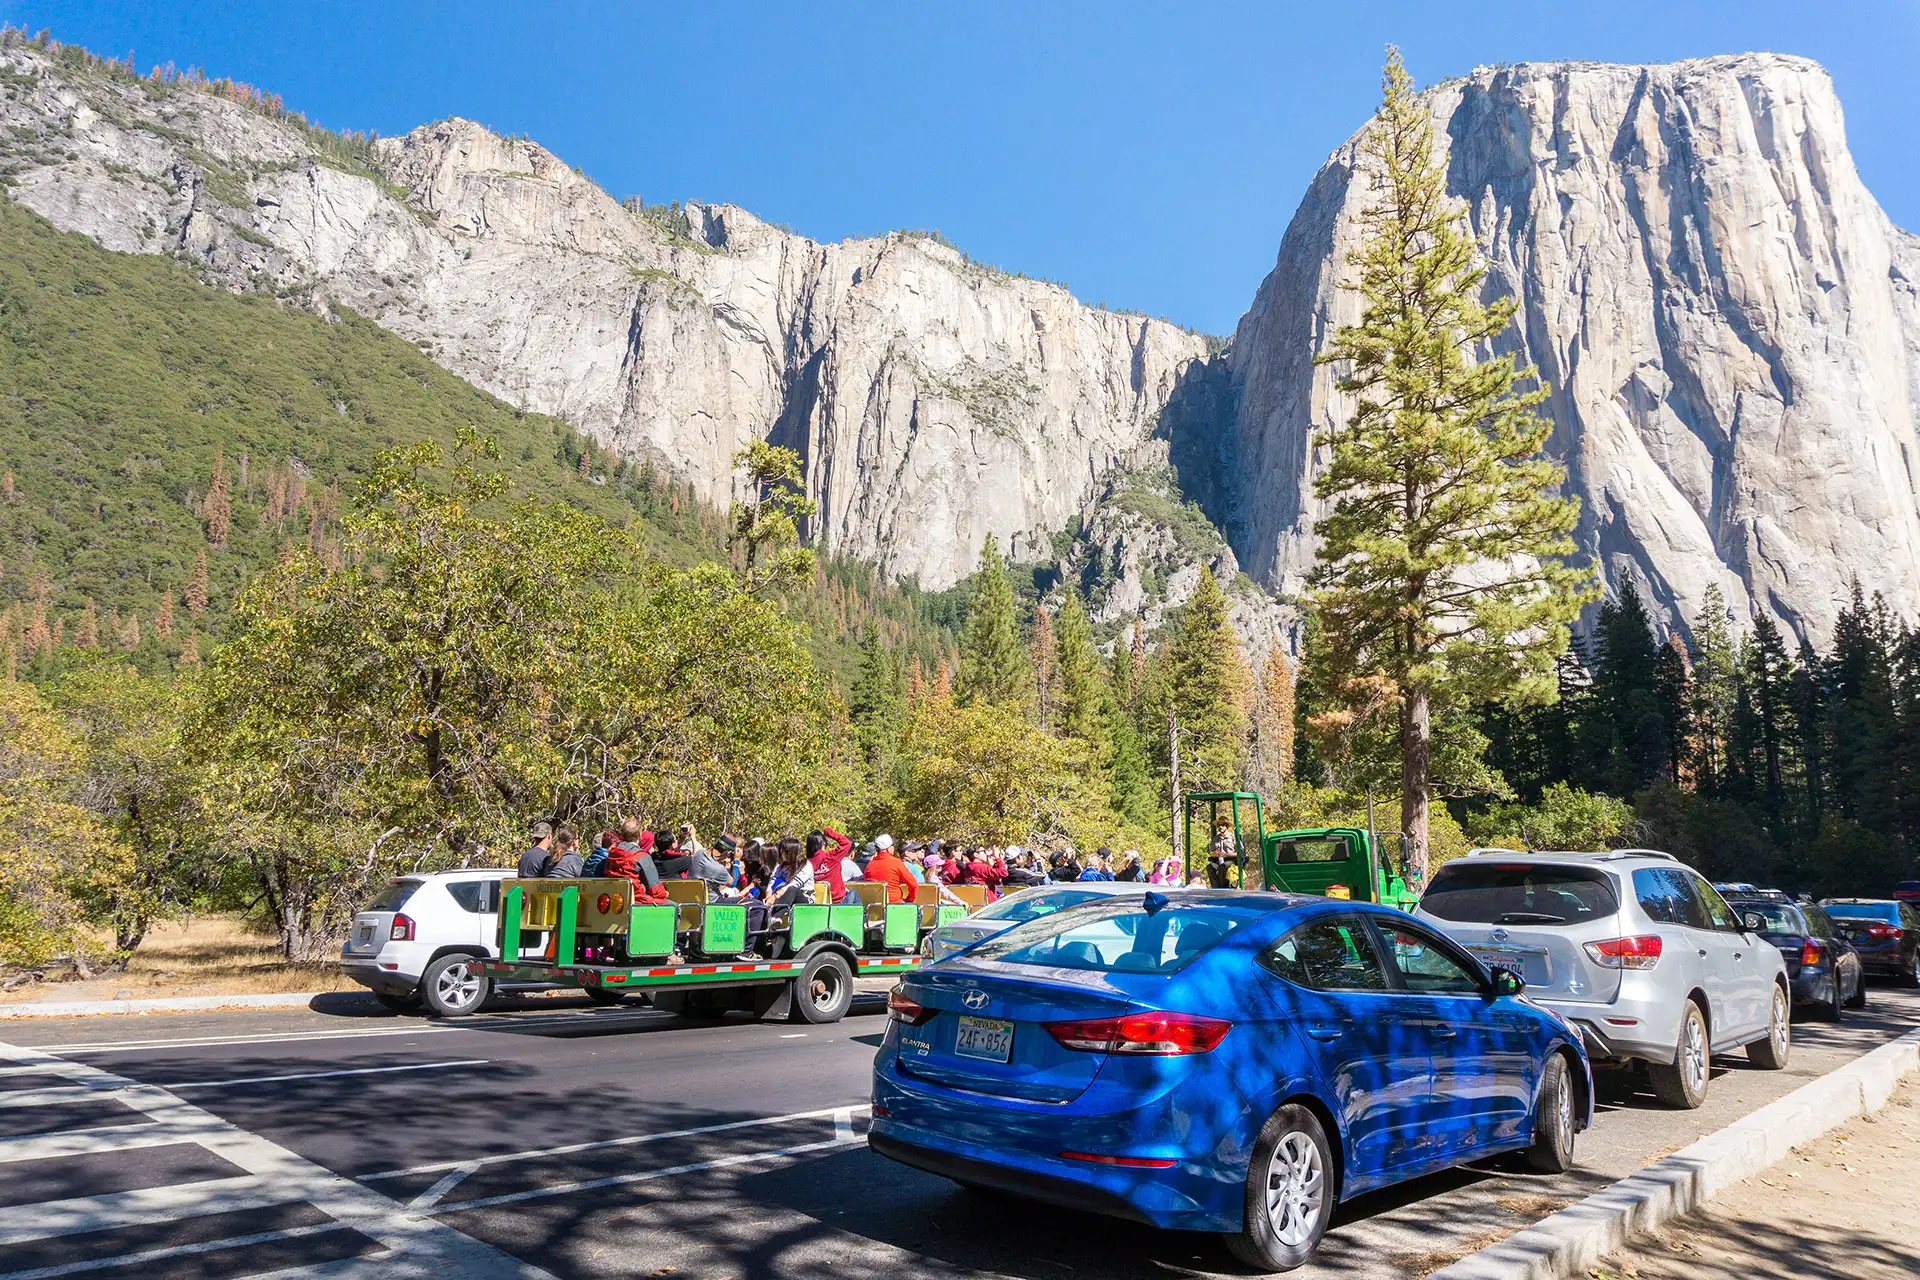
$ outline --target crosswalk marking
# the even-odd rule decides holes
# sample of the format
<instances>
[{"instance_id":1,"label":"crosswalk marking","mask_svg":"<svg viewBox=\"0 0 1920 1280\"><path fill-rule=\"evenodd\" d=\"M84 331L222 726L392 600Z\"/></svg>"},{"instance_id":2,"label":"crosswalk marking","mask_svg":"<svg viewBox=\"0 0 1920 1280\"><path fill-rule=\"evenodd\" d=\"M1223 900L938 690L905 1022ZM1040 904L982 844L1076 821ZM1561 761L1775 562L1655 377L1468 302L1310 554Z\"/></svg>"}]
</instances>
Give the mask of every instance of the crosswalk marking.
<instances>
[{"instance_id":1,"label":"crosswalk marking","mask_svg":"<svg viewBox=\"0 0 1920 1280\"><path fill-rule=\"evenodd\" d=\"M90 1231L165 1222L193 1214L247 1210L285 1203L289 1198L284 1191L250 1175L146 1188L95 1196L0 1208L0 1246Z\"/></svg>"},{"instance_id":2,"label":"crosswalk marking","mask_svg":"<svg viewBox=\"0 0 1920 1280\"><path fill-rule=\"evenodd\" d=\"M244 1176L0 1209L0 1246L106 1227L181 1220L241 1208L304 1202L375 1241L386 1255L273 1272L281 1280L403 1280L458 1276L463 1280L552 1280L546 1272L428 1217L412 1215L392 1199L345 1178L191 1104L165 1089L116 1076L96 1067L52 1056L43 1050L0 1043L0 1064L44 1070L90 1097L112 1097L139 1112L171 1139L192 1142L242 1170ZM34 1144L1 1148L20 1158L50 1149L49 1140L62 1140L71 1148L116 1150L115 1144L155 1135L124 1124L113 1134L87 1138L72 1132L33 1136ZM36 1091L45 1106L71 1100L64 1087ZM0 1280L25 1280L25 1276L0 1274Z\"/></svg>"},{"instance_id":3,"label":"crosswalk marking","mask_svg":"<svg viewBox=\"0 0 1920 1280\"><path fill-rule=\"evenodd\" d=\"M171 1090L215 1088L219 1087L395 1073L447 1068L486 1065L491 1060L471 1059L382 1067L349 1069L187 1082L168 1083L162 1087Z\"/></svg>"},{"instance_id":4,"label":"crosswalk marking","mask_svg":"<svg viewBox=\"0 0 1920 1280\"><path fill-rule=\"evenodd\" d=\"M0 1092L0 1109L39 1107L71 1102L118 1098L121 1091L117 1089L103 1089L85 1085L69 1085L29 1091Z\"/></svg>"},{"instance_id":5,"label":"crosswalk marking","mask_svg":"<svg viewBox=\"0 0 1920 1280\"><path fill-rule=\"evenodd\" d=\"M144 1120L128 1124L0 1138L0 1164L34 1160L106 1153L191 1141L191 1136L150 1121Z\"/></svg>"},{"instance_id":6,"label":"crosswalk marking","mask_svg":"<svg viewBox=\"0 0 1920 1280\"><path fill-rule=\"evenodd\" d=\"M233 1237L151 1249L109 1258L85 1260L6 1273L5 1280L56 1280L61 1277L114 1267L131 1266L169 1259L306 1237L349 1229L347 1224L336 1221Z\"/></svg>"}]
</instances>

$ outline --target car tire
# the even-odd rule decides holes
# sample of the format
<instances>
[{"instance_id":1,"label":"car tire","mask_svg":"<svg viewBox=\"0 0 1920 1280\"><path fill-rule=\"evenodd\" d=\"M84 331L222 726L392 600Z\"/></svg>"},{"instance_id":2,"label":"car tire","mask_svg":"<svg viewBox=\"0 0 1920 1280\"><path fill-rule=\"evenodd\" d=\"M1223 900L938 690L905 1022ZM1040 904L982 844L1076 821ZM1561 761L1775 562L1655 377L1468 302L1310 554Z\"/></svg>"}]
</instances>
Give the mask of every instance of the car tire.
<instances>
[{"instance_id":1,"label":"car tire","mask_svg":"<svg viewBox=\"0 0 1920 1280\"><path fill-rule=\"evenodd\" d=\"M1785 991L1776 984L1772 991L1768 1034L1761 1039L1751 1042L1746 1046L1747 1056L1754 1066L1764 1070L1781 1070L1787 1065L1791 1048L1790 1003Z\"/></svg>"},{"instance_id":2,"label":"car tire","mask_svg":"<svg viewBox=\"0 0 1920 1280\"><path fill-rule=\"evenodd\" d=\"M1710 1044L1705 1016L1697 1003L1689 999L1685 1006L1674 1062L1670 1064L1650 1063L1648 1069L1648 1078L1654 1094L1666 1105L1679 1109L1696 1109L1704 1102L1711 1068Z\"/></svg>"},{"instance_id":3,"label":"car tire","mask_svg":"<svg viewBox=\"0 0 1920 1280\"><path fill-rule=\"evenodd\" d=\"M1306 1107L1290 1104L1280 1108L1267 1120L1253 1148L1246 1184L1243 1229L1223 1236L1227 1248L1239 1260L1264 1272L1292 1270L1304 1264L1313 1254L1330 1221L1336 1196L1333 1180L1333 1161L1328 1139L1318 1118Z\"/></svg>"},{"instance_id":4,"label":"car tire","mask_svg":"<svg viewBox=\"0 0 1920 1280\"><path fill-rule=\"evenodd\" d=\"M1899 984L1905 987L1920 987L1920 949L1916 949L1915 953L1911 958L1904 973L1899 976Z\"/></svg>"},{"instance_id":5,"label":"car tire","mask_svg":"<svg viewBox=\"0 0 1920 1280\"><path fill-rule=\"evenodd\" d=\"M1566 1056L1556 1051L1548 1060L1538 1094L1534 1117L1534 1141L1524 1154L1528 1166L1538 1172L1556 1174L1565 1172L1572 1167L1576 1126L1574 1090Z\"/></svg>"},{"instance_id":6,"label":"car tire","mask_svg":"<svg viewBox=\"0 0 1920 1280\"><path fill-rule=\"evenodd\" d=\"M377 1001L387 1009L397 1014L407 1015L419 1012L423 1002L418 990L406 993L400 993L376 991L372 993Z\"/></svg>"},{"instance_id":7,"label":"car tire","mask_svg":"<svg viewBox=\"0 0 1920 1280\"><path fill-rule=\"evenodd\" d=\"M1839 1022L1842 1018L1842 980L1837 968L1831 978L1831 990L1828 999L1812 1002L1812 1014L1822 1022Z\"/></svg>"},{"instance_id":8,"label":"car tire","mask_svg":"<svg viewBox=\"0 0 1920 1280\"><path fill-rule=\"evenodd\" d=\"M1867 1008L1867 991L1864 970L1856 973L1854 990L1845 1003L1848 1009L1858 1011Z\"/></svg>"},{"instance_id":9,"label":"car tire","mask_svg":"<svg viewBox=\"0 0 1920 1280\"><path fill-rule=\"evenodd\" d=\"M790 1005L792 1021L816 1025L840 1021L850 1007L853 991L853 972L846 959L837 952L829 950L814 953L793 983Z\"/></svg>"},{"instance_id":10,"label":"car tire","mask_svg":"<svg viewBox=\"0 0 1920 1280\"><path fill-rule=\"evenodd\" d=\"M491 980L479 971L479 961L471 955L455 954L438 958L429 964L421 978L419 989L427 1010L437 1017L461 1017L477 1011L491 994Z\"/></svg>"}]
</instances>

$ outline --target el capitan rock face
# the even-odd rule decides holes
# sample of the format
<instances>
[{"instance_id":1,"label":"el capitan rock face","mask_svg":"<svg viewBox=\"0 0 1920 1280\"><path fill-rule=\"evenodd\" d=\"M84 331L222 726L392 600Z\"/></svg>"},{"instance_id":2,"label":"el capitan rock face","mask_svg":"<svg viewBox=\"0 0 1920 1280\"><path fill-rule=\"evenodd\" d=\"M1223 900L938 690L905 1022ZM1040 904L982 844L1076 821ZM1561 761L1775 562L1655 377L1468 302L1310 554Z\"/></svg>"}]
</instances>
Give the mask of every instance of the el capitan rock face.
<instances>
[{"instance_id":1,"label":"el capitan rock face","mask_svg":"<svg viewBox=\"0 0 1920 1280\"><path fill-rule=\"evenodd\" d=\"M1920 243L1892 225L1862 185L1846 148L1840 108L1824 70L1803 59L1753 54L1649 67L1550 63L1476 72L1429 95L1453 193L1462 199L1488 263L1487 290L1522 299L1507 345L1552 385L1553 451L1565 461L1585 507L1577 538L1615 586L1634 578L1671 625L1693 621L1711 584L1719 584L1739 616L1763 608L1822 643L1855 575L1908 616L1920 609L1920 385ZM1311 435L1347 413L1332 370L1309 360L1331 329L1358 318L1357 297L1337 287L1370 191L1351 141L1324 166L1288 229L1276 264L1238 330L1231 357L1241 407L1232 446L1244 472L1231 532L1250 573L1276 586L1299 585L1312 560Z\"/></svg>"}]
</instances>

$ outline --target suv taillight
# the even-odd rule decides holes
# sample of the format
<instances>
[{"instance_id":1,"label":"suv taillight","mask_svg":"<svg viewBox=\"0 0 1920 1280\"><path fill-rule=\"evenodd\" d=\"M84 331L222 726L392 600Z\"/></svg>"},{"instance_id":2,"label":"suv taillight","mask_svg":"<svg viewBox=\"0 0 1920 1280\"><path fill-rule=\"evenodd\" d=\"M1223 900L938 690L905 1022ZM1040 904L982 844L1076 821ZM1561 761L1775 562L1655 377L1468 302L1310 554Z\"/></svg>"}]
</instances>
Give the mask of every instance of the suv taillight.
<instances>
[{"instance_id":1,"label":"suv taillight","mask_svg":"<svg viewBox=\"0 0 1920 1280\"><path fill-rule=\"evenodd\" d=\"M1233 1026L1229 1021L1204 1016L1165 1012L1146 1012L1107 1018L1042 1024L1050 1035L1063 1047L1075 1051L1165 1056L1174 1056L1210 1052Z\"/></svg>"},{"instance_id":2,"label":"suv taillight","mask_svg":"<svg viewBox=\"0 0 1920 1280\"><path fill-rule=\"evenodd\" d=\"M905 996L901 988L897 986L889 991L887 1003L890 1019L912 1026L918 1026L930 1020L936 1014L937 1010L921 1005Z\"/></svg>"},{"instance_id":3,"label":"suv taillight","mask_svg":"<svg viewBox=\"0 0 1920 1280\"><path fill-rule=\"evenodd\" d=\"M1816 940L1808 939L1803 941L1800 954L1800 964L1804 967L1816 966L1821 962L1822 954L1822 947Z\"/></svg>"},{"instance_id":4,"label":"suv taillight","mask_svg":"<svg viewBox=\"0 0 1920 1280\"><path fill-rule=\"evenodd\" d=\"M391 941L412 941L415 937L415 922L408 916L404 914L396 914L392 922L389 936Z\"/></svg>"},{"instance_id":5,"label":"suv taillight","mask_svg":"<svg viewBox=\"0 0 1920 1280\"><path fill-rule=\"evenodd\" d=\"M1587 943L1584 948L1595 963L1607 968L1644 970L1654 968L1662 953L1662 939L1657 935L1638 935Z\"/></svg>"}]
</instances>

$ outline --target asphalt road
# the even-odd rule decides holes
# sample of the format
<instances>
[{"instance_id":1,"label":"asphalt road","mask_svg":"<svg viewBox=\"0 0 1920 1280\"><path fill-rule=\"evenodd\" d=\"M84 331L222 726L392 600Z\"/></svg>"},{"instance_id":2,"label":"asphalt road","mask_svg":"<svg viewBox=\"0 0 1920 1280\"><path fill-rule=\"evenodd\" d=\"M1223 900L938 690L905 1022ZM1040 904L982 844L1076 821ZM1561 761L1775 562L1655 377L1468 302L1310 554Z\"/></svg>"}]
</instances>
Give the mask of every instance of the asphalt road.
<instances>
[{"instance_id":1,"label":"asphalt road","mask_svg":"<svg viewBox=\"0 0 1920 1280\"><path fill-rule=\"evenodd\" d=\"M677 1280L918 1275L1045 1278L1245 1274L1214 1240L972 1193L873 1156L864 1146L868 1068L884 1025L882 998L871 990L844 1022L825 1029L738 1021L698 1026L643 1008L596 1009L562 1000L445 1024L365 1010L44 1021L0 1028L0 1280L52 1280L59 1276L223 1280L227 1277L673 1276ZM1319 1258L1301 1277L1417 1277L1639 1168L1920 1022L1920 994L1882 986L1841 1026L1799 1022L1789 1070L1757 1072L1739 1054L1720 1061L1706 1107L1690 1114L1662 1109L1650 1097L1609 1095L1596 1127L1580 1137L1576 1171L1548 1179L1504 1161L1426 1179L1344 1205Z\"/></svg>"}]
</instances>

